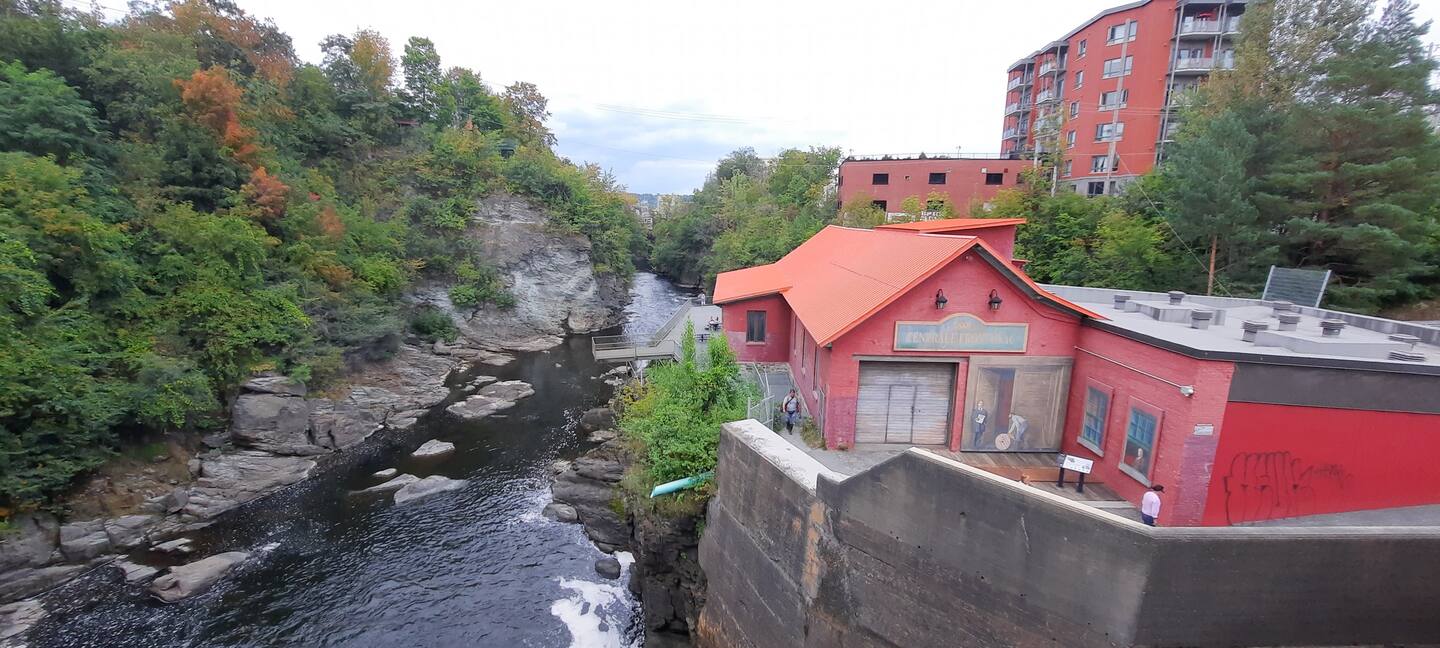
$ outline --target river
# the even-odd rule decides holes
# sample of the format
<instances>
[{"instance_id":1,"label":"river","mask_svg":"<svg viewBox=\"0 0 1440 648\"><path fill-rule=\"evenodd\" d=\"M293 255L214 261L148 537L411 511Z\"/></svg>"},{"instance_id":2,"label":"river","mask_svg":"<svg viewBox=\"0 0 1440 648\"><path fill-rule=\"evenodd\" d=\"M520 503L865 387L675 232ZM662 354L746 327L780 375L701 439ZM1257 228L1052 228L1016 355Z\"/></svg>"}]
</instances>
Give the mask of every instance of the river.
<instances>
[{"instance_id":1,"label":"river","mask_svg":"<svg viewBox=\"0 0 1440 648\"><path fill-rule=\"evenodd\" d=\"M381 440L358 447L333 471L235 510L210 527L193 534L201 556L224 551L249 551L252 557L205 594L168 606L150 600L139 587L126 586L117 569L101 568L46 595L47 618L31 632L31 648L352 646L357 647L635 647L643 641L638 604L625 586L629 565L618 582L597 576L592 563L604 555L590 543L579 526L554 522L539 515L549 498L549 466L558 459L574 457L590 448L575 427L580 413L607 400L613 390L595 377L608 368L591 359L588 336L573 336L551 350L523 354L505 368L481 367L472 372L531 382L537 394L500 415L465 424L443 413L444 403L404 435L381 433ZM463 489L396 506L389 497L357 496L351 492L375 484L370 473L390 466L422 477L435 474L468 481ZM652 274L640 273L633 282L625 332L654 331L686 294ZM454 442L458 451L436 462L413 461L407 453L431 437Z\"/></svg>"}]
</instances>

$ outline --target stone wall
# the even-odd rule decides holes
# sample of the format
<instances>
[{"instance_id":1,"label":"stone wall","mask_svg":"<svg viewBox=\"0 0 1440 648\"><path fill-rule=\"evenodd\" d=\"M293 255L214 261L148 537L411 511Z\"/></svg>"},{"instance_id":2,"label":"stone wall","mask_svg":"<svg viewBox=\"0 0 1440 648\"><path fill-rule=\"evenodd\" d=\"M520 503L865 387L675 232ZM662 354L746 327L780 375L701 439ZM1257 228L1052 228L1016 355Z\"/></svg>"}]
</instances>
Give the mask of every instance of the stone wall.
<instances>
[{"instance_id":1,"label":"stone wall","mask_svg":"<svg viewBox=\"0 0 1440 648\"><path fill-rule=\"evenodd\" d=\"M701 562L710 581L696 635L700 647L879 646L1302 646L1434 642L1440 635L1440 615L1432 614L1440 589L1440 528L1149 528L919 450L912 450L844 481L754 421L728 424L721 437L718 484L701 547Z\"/></svg>"}]
</instances>

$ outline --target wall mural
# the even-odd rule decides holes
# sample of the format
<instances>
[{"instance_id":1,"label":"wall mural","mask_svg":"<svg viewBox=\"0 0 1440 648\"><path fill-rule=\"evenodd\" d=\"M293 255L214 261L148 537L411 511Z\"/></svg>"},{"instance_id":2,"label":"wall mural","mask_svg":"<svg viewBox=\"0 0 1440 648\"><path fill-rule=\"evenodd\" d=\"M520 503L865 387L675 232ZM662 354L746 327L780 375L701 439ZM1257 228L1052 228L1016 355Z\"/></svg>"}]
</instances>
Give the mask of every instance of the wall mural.
<instances>
[{"instance_id":1,"label":"wall mural","mask_svg":"<svg viewBox=\"0 0 1440 648\"><path fill-rule=\"evenodd\" d=\"M957 313L938 321L897 321L894 340L894 349L901 351L996 352L1011 352L1022 353L1026 351L1028 338L1028 323L988 323L969 313Z\"/></svg>"},{"instance_id":2,"label":"wall mural","mask_svg":"<svg viewBox=\"0 0 1440 648\"><path fill-rule=\"evenodd\" d=\"M1065 399L1069 383L1069 360L1064 358L1019 358L999 356L995 357L972 357L968 382L963 436L960 444L961 450L1015 452L1037 451L1052 452L1060 448Z\"/></svg>"}]
</instances>

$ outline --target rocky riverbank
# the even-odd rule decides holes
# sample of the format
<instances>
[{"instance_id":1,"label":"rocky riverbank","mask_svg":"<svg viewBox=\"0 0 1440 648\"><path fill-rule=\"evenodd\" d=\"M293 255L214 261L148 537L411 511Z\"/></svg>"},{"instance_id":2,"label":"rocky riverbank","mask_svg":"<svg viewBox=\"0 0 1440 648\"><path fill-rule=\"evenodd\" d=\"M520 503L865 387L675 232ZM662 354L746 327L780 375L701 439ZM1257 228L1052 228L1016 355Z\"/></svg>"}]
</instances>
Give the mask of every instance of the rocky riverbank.
<instances>
[{"instance_id":1,"label":"rocky riverbank","mask_svg":"<svg viewBox=\"0 0 1440 648\"><path fill-rule=\"evenodd\" d=\"M628 586L643 601L646 648L679 648L691 645L690 633L704 604L705 576L698 562L698 546L703 510L693 514L670 515L656 510L636 494L628 493L620 484L633 460L628 441L614 432L615 412L606 407L588 411L581 420L581 430L592 440L605 442L572 462L557 466L552 492L554 501L546 510L546 515L561 521L580 523L596 546L607 552L630 551L635 557Z\"/></svg>"},{"instance_id":2,"label":"rocky riverbank","mask_svg":"<svg viewBox=\"0 0 1440 648\"><path fill-rule=\"evenodd\" d=\"M506 255L496 257L520 303L511 311L452 312L464 335L458 344L404 344L387 360L365 365L347 377L346 386L317 397L299 383L279 375L258 375L244 384L233 402L230 427L221 433L170 445L170 450L129 483L80 487L69 520L42 511L11 516L11 530L0 542L0 605L35 595L123 555L155 547L206 526L236 507L304 480L338 462L339 454L386 430L403 431L452 395L447 378L481 364L500 366L514 360L508 350L531 350L552 346L566 333L591 331L620 323L626 295L618 278L594 271L585 237L553 230L544 211L513 197L496 196L478 205L470 233ZM535 391L517 380L488 386L484 376L458 388L469 395L453 415L475 419L500 411ZM44 611L31 601L0 607L0 645ZM164 571L126 568L126 574L142 582ZM405 498L449 485L416 483ZM423 303L436 294L448 304L443 285L413 298ZM91 506L99 492L115 505Z\"/></svg>"}]
</instances>

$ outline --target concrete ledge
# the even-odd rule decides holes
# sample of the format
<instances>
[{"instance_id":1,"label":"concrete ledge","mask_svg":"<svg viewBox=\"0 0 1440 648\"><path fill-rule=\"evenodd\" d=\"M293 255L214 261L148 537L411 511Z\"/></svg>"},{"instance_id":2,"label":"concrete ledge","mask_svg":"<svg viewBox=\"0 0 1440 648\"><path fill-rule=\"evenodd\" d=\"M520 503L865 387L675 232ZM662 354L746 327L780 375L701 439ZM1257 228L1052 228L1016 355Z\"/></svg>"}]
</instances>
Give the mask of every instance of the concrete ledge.
<instances>
[{"instance_id":1,"label":"concrete ledge","mask_svg":"<svg viewBox=\"0 0 1440 648\"><path fill-rule=\"evenodd\" d=\"M815 459L784 439L754 418L725 424L723 430L733 435L776 468L812 493L815 492L818 478L822 475L837 481L845 479L844 475L831 470Z\"/></svg>"}]
</instances>

